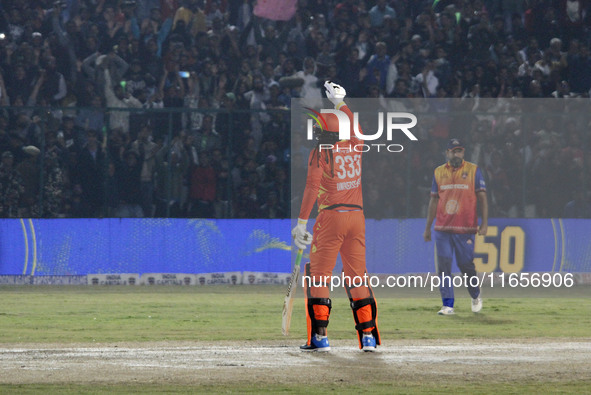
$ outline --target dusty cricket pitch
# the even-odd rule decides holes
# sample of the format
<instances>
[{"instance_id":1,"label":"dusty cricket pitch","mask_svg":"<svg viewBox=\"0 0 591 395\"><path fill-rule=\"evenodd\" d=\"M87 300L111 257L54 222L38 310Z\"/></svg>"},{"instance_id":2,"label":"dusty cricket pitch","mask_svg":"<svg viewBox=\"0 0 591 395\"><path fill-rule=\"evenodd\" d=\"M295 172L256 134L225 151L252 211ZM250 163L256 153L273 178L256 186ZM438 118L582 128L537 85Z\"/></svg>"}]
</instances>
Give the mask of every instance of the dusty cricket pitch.
<instances>
[{"instance_id":1,"label":"dusty cricket pitch","mask_svg":"<svg viewBox=\"0 0 591 395\"><path fill-rule=\"evenodd\" d=\"M439 382L458 381L492 382L543 381L574 381L591 379L591 339L521 339L517 340L417 340L389 341L375 353L362 353L351 340L331 341L332 351L328 353L302 352L298 349L299 342L292 340L270 343L250 341L240 342L221 341L214 344L201 342L165 342L82 345L62 344L15 344L0 346L0 384L60 383L140 383L167 382L184 385L214 385L219 382L232 383L294 383L319 384L335 382L356 384L369 377L379 382L403 380Z\"/></svg>"}]
</instances>

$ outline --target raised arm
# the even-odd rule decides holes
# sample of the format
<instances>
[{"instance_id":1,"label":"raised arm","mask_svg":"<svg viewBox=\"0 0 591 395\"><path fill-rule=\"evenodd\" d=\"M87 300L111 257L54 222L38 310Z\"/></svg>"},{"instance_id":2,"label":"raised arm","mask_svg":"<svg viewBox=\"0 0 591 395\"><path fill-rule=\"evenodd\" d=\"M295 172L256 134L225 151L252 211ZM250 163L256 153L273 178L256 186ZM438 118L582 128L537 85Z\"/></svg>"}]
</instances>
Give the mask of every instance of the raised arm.
<instances>
[{"instance_id":1,"label":"raised arm","mask_svg":"<svg viewBox=\"0 0 591 395\"><path fill-rule=\"evenodd\" d=\"M92 78L94 82L95 80L96 76L95 72L96 72L95 66L96 68L96 60L99 55L100 55L99 52L95 52L83 60L82 65L82 69L87 76Z\"/></svg>"}]
</instances>

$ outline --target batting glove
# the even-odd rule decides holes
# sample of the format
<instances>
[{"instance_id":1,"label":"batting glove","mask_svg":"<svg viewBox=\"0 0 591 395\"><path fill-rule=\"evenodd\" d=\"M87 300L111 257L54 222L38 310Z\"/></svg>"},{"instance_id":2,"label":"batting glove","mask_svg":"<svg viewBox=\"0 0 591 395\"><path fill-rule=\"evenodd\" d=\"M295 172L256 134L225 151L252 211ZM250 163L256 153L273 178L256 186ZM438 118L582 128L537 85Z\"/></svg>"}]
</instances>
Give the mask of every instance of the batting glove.
<instances>
[{"instance_id":1,"label":"batting glove","mask_svg":"<svg viewBox=\"0 0 591 395\"><path fill-rule=\"evenodd\" d=\"M307 246L311 244L312 240L312 233L308 232L306 228L307 220L303 220L298 218L298 222L296 226L292 230L292 236L294 240L294 243L298 249L302 249L303 250L307 248Z\"/></svg>"},{"instance_id":2,"label":"batting glove","mask_svg":"<svg viewBox=\"0 0 591 395\"><path fill-rule=\"evenodd\" d=\"M324 85L327 98L334 104L336 109L344 105L344 99L346 95L346 90L341 86L335 83L328 81L326 81Z\"/></svg>"}]
</instances>

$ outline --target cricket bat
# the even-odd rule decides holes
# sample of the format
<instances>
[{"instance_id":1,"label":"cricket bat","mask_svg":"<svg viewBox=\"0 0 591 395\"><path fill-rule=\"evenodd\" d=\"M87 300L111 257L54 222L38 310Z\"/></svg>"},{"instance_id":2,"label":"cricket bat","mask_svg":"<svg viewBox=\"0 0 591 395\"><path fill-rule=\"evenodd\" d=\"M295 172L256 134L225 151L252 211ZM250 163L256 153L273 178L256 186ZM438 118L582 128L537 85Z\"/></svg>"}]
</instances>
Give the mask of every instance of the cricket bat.
<instances>
[{"instance_id":1,"label":"cricket bat","mask_svg":"<svg viewBox=\"0 0 591 395\"><path fill-rule=\"evenodd\" d=\"M286 295L284 299L284 302L282 314L282 332L284 336L288 336L289 332L294 301L297 286L300 272L300 265L303 253L303 249L299 249L296 258L295 264L288 286Z\"/></svg>"}]
</instances>

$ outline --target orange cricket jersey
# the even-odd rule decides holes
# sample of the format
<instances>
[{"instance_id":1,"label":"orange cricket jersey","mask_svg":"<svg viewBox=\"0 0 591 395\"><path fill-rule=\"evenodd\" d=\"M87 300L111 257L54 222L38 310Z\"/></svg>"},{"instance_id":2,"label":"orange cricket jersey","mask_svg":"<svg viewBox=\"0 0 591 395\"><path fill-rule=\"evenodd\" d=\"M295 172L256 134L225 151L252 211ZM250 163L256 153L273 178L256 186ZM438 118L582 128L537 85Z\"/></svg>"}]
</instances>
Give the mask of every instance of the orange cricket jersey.
<instances>
[{"instance_id":1,"label":"orange cricket jersey","mask_svg":"<svg viewBox=\"0 0 591 395\"><path fill-rule=\"evenodd\" d=\"M436 168L434 172L434 176L431 194L433 196L439 196L439 200L437 208L436 217L435 230L453 233L476 233L478 227L477 206L477 192L486 190L485 182L477 165L471 162L463 161L462 165L456 169L447 163Z\"/></svg>"},{"instance_id":2,"label":"orange cricket jersey","mask_svg":"<svg viewBox=\"0 0 591 395\"><path fill-rule=\"evenodd\" d=\"M315 201L317 200L319 212L328 207L335 205L351 205L358 206L357 208L344 206L339 209L345 210L358 209L363 206L361 181L362 153L355 150L355 146L364 143L361 139L352 136L350 140L341 140L334 144L332 148L322 147L317 158L314 149L310 154L308 161L308 170L306 184L299 218L308 219ZM341 109L352 118L350 110L346 106ZM329 150L333 155L333 167L331 168Z\"/></svg>"}]
</instances>

